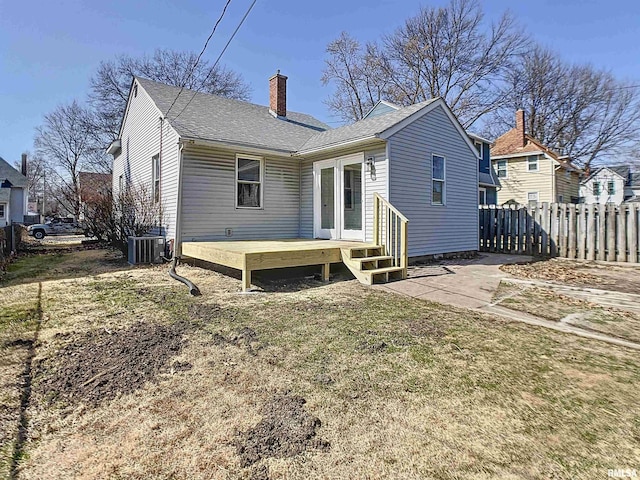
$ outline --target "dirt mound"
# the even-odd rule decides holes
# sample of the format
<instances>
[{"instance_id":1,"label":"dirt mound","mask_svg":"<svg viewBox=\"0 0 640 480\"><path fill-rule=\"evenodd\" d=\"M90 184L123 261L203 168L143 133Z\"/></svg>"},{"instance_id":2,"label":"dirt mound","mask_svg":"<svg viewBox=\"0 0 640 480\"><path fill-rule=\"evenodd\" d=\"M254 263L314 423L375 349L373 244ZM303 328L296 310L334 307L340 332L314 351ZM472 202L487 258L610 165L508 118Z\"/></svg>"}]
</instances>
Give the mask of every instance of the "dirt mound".
<instances>
[{"instance_id":1,"label":"dirt mound","mask_svg":"<svg viewBox=\"0 0 640 480\"><path fill-rule=\"evenodd\" d=\"M227 337L226 337L219 333L214 334L213 339L214 344L218 346L232 345L238 347L246 349L247 352L252 355L256 355L259 350L263 348L263 346L259 341L257 333L251 327L244 327L239 330L237 334L233 334Z\"/></svg>"},{"instance_id":2,"label":"dirt mound","mask_svg":"<svg viewBox=\"0 0 640 480\"><path fill-rule=\"evenodd\" d=\"M40 389L55 399L64 399L73 403L85 402L94 405L122 394L130 393L143 386L146 381L153 381L158 372L169 371L182 371L191 368L189 364L177 362L171 365L171 358L179 354L184 343L183 336L187 328L186 323L177 323L170 326L139 322L128 328L112 332L105 329L89 332L75 338L61 349L53 359L42 362L39 366Z\"/></svg>"},{"instance_id":3,"label":"dirt mound","mask_svg":"<svg viewBox=\"0 0 640 480\"><path fill-rule=\"evenodd\" d=\"M234 445L243 467L249 467L264 458L273 457L292 457L301 453L308 449L313 448L325 451L330 448L330 443L316 437L317 430L321 425L321 421L307 412L304 407L306 401L301 397L285 393L276 396L262 408L263 419L249 431L238 434Z\"/></svg>"}]
</instances>

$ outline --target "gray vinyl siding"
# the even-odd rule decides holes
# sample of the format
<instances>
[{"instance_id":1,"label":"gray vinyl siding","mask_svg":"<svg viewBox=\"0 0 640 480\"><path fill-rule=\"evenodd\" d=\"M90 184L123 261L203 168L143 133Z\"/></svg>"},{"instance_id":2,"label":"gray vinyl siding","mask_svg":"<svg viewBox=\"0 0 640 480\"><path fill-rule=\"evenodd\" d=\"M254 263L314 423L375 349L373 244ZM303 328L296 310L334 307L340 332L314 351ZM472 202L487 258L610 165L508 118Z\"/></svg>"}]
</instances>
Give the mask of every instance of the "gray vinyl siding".
<instances>
[{"instance_id":1,"label":"gray vinyl siding","mask_svg":"<svg viewBox=\"0 0 640 480\"><path fill-rule=\"evenodd\" d=\"M364 150L364 156L365 164L368 157L374 157L375 167L375 176L366 171L366 164L364 167L365 181L364 199L365 219L364 228L367 241L371 241L373 237L373 193L377 192L386 199L387 193L387 166L386 151L383 145L379 144ZM351 154L362 152L362 148L351 148L342 150L333 154L318 155L302 160L300 168L301 176L300 217L300 237L305 238L314 238L313 189L313 163L317 161L328 160Z\"/></svg>"},{"instance_id":2,"label":"gray vinyl siding","mask_svg":"<svg viewBox=\"0 0 640 480\"><path fill-rule=\"evenodd\" d=\"M390 170L390 202L409 218L409 257L452 252L478 250L478 165L477 154L469 146L441 107L437 107L390 137L389 142ZM432 205L432 154L445 156L445 205Z\"/></svg>"},{"instance_id":3,"label":"gray vinyl siding","mask_svg":"<svg viewBox=\"0 0 640 480\"><path fill-rule=\"evenodd\" d=\"M121 135L122 151L114 160L113 169L113 193L117 196L119 185L119 178L122 174L125 185L143 186L150 195L152 191L152 156L159 154L162 147L161 176L161 202L163 214L162 228L160 232L152 232L164 234L168 239L175 238L175 228L177 210L179 139L176 131L165 121L163 126L161 143L160 117L161 113L143 88L139 85L137 97L131 96Z\"/></svg>"},{"instance_id":4,"label":"gray vinyl siding","mask_svg":"<svg viewBox=\"0 0 640 480\"><path fill-rule=\"evenodd\" d=\"M264 157L265 168L263 190L263 209L236 209L235 204L235 169L236 153L242 153L203 147L188 147L183 150L182 241L191 241L294 238L299 236L300 164L297 158L282 158ZM227 229L233 229L233 235L229 238L225 234Z\"/></svg>"},{"instance_id":5,"label":"gray vinyl siding","mask_svg":"<svg viewBox=\"0 0 640 480\"><path fill-rule=\"evenodd\" d=\"M388 113L394 111L395 111L399 108L394 108L385 104L381 103L378 103L366 116L366 118L370 118Z\"/></svg>"}]
</instances>

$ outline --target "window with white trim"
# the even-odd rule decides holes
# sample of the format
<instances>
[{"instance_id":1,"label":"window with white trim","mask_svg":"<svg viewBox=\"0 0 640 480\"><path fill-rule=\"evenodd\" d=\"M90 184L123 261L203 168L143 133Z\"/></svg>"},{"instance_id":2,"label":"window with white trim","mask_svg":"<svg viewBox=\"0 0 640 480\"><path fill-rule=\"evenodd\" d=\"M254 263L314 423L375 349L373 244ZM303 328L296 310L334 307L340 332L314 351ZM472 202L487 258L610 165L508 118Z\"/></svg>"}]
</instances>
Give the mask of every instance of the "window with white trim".
<instances>
[{"instance_id":1,"label":"window with white trim","mask_svg":"<svg viewBox=\"0 0 640 480\"><path fill-rule=\"evenodd\" d=\"M485 205L487 204L486 197L486 188L480 187L479 190L479 205Z\"/></svg>"},{"instance_id":2,"label":"window with white trim","mask_svg":"<svg viewBox=\"0 0 640 480\"><path fill-rule=\"evenodd\" d=\"M236 208L262 208L263 202L263 194L264 160L262 157L255 157L246 155L236 156Z\"/></svg>"},{"instance_id":3,"label":"window with white trim","mask_svg":"<svg viewBox=\"0 0 640 480\"><path fill-rule=\"evenodd\" d=\"M4 219L6 215L6 204L4 203L0 203L0 219Z\"/></svg>"},{"instance_id":4,"label":"window with white trim","mask_svg":"<svg viewBox=\"0 0 640 480\"><path fill-rule=\"evenodd\" d=\"M154 203L160 203L160 180L161 170L160 155L158 154L152 157L152 177L153 199Z\"/></svg>"},{"instance_id":5,"label":"window with white trim","mask_svg":"<svg viewBox=\"0 0 640 480\"><path fill-rule=\"evenodd\" d=\"M444 205L445 201L445 158L438 155L432 155L432 205Z\"/></svg>"},{"instance_id":6,"label":"window with white trim","mask_svg":"<svg viewBox=\"0 0 640 480\"><path fill-rule=\"evenodd\" d=\"M497 176L500 178L506 178L507 176L507 160L498 160L496 164L496 168Z\"/></svg>"},{"instance_id":7,"label":"window with white trim","mask_svg":"<svg viewBox=\"0 0 640 480\"><path fill-rule=\"evenodd\" d=\"M537 155L533 155L528 157L527 161L528 165L528 171L537 171L539 170L538 165L538 160L539 160Z\"/></svg>"},{"instance_id":8,"label":"window with white trim","mask_svg":"<svg viewBox=\"0 0 640 480\"><path fill-rule=\"evenodd\" d=\"M539 199L539 192L528 192L527 196L528 202L530 205L532 204L536 205L538 203Z\"/></svg>"},{"instance_id":9,"label":"window with white trim","mask_svg":"<svg viewBox=\"0 0 640 480\"><path fill-rule=\"evenodd\" d=\"M609 195L615 195L615 181L608 181L608 191Z\"/></svg>"}]
</instances>

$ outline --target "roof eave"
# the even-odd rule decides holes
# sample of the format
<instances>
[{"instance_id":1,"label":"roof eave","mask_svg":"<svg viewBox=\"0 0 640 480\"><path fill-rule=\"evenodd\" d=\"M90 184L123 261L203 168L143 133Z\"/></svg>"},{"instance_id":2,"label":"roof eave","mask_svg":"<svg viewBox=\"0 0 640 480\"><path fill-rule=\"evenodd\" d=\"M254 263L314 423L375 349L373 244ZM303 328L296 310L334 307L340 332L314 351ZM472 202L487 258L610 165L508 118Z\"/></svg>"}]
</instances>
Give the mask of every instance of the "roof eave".
<instances>
[{"instance_id":1,"label":"roof eave","mask_svg":"<svg viewBox=\"0 0 640 480\"><path fill-rule=\"evenodd\" d=\"M214 140L183 136L179 138L179 143L186 144L200 145L223 148L224 149L241 149L247 152L262 154L266 154L287 157L293 156L295 152L291 150L283 149L278 149L264 146L226 140Z\"/></svg>"},{"instance_id":2,"label":"roof eave","mask_svg":"<svg viewBox=\"0 0 640 480\"><path fill-rule=\"evenodd\" d=\"M110 145L108 147L106 151L107 154L113 155L115 156L118 151L121 150L121 139L117 139L113 141L112 141Z\"/></svg>"},{"instance_id":3,"label":"roof eave","mask_svg":"<svg viewBox=\"0 0 640 480\"><path fill-rule=\"evenodd\" d=\"M381 138L379 134L371 135L337 143L313 148L300 150L292 154L295 156L301 156L324 152L328 152L347 147L354 147L371 142L377 140L384 142L385 140Z\"/></svg>"}]
</instances>

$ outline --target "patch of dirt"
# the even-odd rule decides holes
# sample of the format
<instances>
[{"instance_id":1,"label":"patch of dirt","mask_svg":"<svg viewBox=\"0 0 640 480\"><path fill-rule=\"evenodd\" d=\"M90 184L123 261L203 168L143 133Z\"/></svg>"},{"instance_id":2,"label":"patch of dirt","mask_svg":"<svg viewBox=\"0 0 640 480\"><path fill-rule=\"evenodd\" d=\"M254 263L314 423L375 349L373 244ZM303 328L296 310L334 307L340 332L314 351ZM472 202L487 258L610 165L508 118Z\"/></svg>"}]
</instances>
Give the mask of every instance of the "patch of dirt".
<instances>
[{"instance_id":1,"label":"patch of dirt","mask_svg":"<svg viewBox=\"0 0 640 480\"><path fill-rule=\"evenodd\" d=\"M214 334L213 339L214 344L218 346L223 346L230 345L245 349L250 354L255 356L264 346L259 341L257 333L251 327L243 327L235 334L226 337L219 333Z\"/></svg>"},{"instance_id":2,"label":"patch of dirt","mask_svg":"<svg viewBox=\"0 0 640 480\"><path fill-rule=\"evenodd\" d=\"M542 280L582 287L586 287L630 293L640 294L640 269L632 264L628 266L608 265L578 262L564 259L553 259L524 264L504 265L500 267L503 271L519 278L534 280Z\"/></svg>"},{"instance_id":3,"label":"patch of dirt","mask_svg":"<svg viewBox=\"0 0 640 480\"><path fill-rule=\"evenodd\" d=\"M121 394L130 393L140 388L148 381L154 381L158 373L169 371L173 372L187 370L192 367L189 363L175 362L172 366L171 359L179 354L184 344L184 336L188 324L180 322L170 326L142 322L138 322L127 328L111 332L105 329L88 332L78 336L59 350L54 358L40 362L38 367L39 389L48 394L54 394L52 400L62 398L72 403L85 403L97 405L103 401L112 399Z\"/></svg>"},{"instance_id":4,"label":"patch of dirt","mask_svg":"<svg viewBox=\"0 0 640 480\"><path fill-rule=\"evenodd\" d=\"M276 396L262 408L263 419L259 423L249 430L238 434L234 444L242 466L247 468L265 458L273 457L282 458L293 457L309 449L318 449L326 452L330 447L330 443L317 437L317 430L321 425L321 421L307 412L304 407L306 402L304 398L286 392Z\"/></svg>"},{"instance_id":5,"label":"patch of dirt","mask_svg":"<svg viewBox=\"0 0 640 480\"><path fill-rule=\"evenodd\" d=\"M427 318L421 319L410 319L405 322L409 331L412 335L417 337L437 339L442 338L445 334L444 330L440 326L435 324Z\"/></svg>"}]
</instances>

